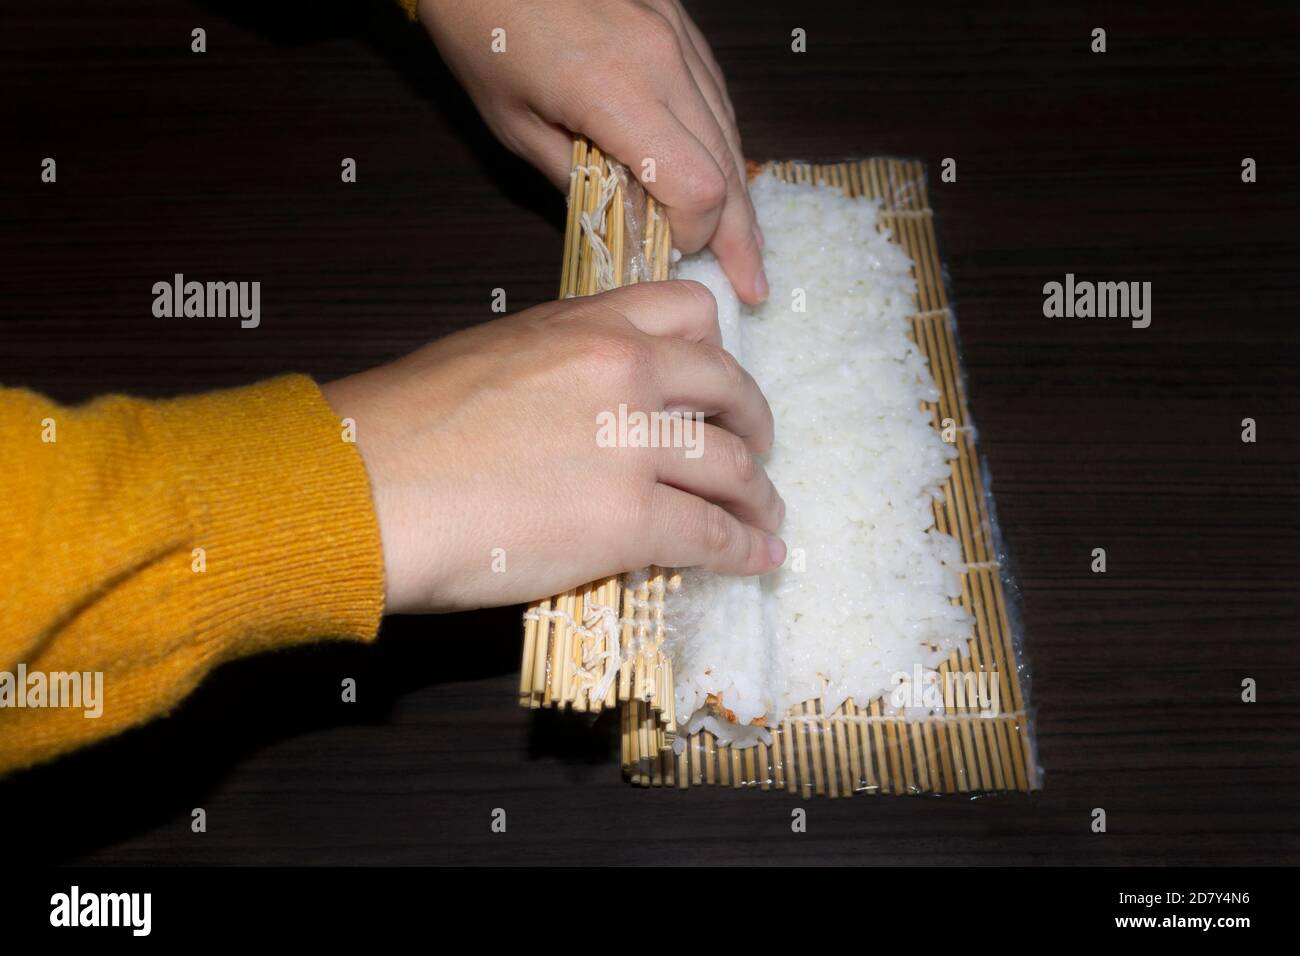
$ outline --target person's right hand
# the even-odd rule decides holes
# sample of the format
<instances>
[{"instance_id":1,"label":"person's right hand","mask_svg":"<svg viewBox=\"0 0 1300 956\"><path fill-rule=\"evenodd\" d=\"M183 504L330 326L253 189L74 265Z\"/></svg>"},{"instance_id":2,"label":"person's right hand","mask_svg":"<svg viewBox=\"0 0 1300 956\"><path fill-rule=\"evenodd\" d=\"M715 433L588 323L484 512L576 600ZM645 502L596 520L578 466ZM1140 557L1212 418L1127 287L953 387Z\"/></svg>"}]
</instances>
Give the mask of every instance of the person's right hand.
<instances>
[{"instance_id":1,"label":"person's right hand","mask_svg":"<svg viewBox=\"0 0 1300 956\"><path fill-rule=\"evenodd\" d=\"M454 334L391 364L325 385L324 394L340 417L355 419L357 443L371 480L384 551L387 613L454 610L535 600L611 574L647 566L700 567L736 575L766 574L784 561L785 545L775 535L785 506L755 456L769 449L773 436L772 413L754 381L721 346L714 298L705 287L692 281L632 285L597 296L558 301ZM597 415L617 412L621 403L631 411L697 411L706 414L700 457L688 457L684 448L600 447Z\"/></svg>"}]
</instances>

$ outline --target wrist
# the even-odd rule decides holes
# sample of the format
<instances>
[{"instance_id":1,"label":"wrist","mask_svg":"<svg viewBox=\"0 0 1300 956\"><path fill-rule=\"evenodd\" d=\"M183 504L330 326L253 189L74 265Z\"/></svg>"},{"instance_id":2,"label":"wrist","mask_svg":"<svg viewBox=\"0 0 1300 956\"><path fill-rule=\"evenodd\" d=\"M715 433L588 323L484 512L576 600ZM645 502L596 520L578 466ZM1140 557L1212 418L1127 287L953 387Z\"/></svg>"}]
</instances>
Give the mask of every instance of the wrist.
<instances>
[{"instance_id":1,"label":"wrist","mask_svg":"<svg viewBox=\"0 0 1300 956\"><path fill-rule=\"evenodd\" d=\"M401 416L388 407L382 387L382 369L341 379L321 386L322 395L341 421L348 421L351 425L353 442L368 478L371 500L377 525L384 572L385 613L403 613L420 608L412 566L409 522L404 515L400 460L402 436Z\"/></svg>"}]
</instances>

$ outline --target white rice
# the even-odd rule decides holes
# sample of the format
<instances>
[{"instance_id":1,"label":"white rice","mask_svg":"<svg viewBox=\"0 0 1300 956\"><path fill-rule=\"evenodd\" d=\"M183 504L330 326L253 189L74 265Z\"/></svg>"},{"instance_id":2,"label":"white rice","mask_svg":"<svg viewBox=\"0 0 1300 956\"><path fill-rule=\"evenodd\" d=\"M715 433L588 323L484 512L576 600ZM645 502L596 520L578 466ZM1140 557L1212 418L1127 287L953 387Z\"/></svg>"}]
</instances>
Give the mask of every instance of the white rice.
<instances>
[{"instance_id":1,"label":"white rice","mask_svg":"<svg viewBox=\"0 0 1300 956\"><path fill-rule=\"evenodd\" d=\"M767 244L764 255L771 296L758 309L742 305L708 252L679 261L674 275L708 284L718 301L724 344L754 376L774 410L777 440L763 463L788 506L781 534L790 549L784 568L761 578L737 579L691 570L666 610L677 707L685 733L706 728L737 748L771 739L755 718L777 725L792 706L820 696L825 714L850 698L863 704L938 666L970 634L970 618L948 599L960 593L961 554L956 540L935 530L931 504L948 476L955 448L944 442L919 404L939 397L925 359L907 336L914 288L909 257L878 230L879 203L845 197L838 188L784 183L763 174L750 187ZM712 693L736 716L732 724L705 705ZM795 311L800 289L807 311Z\"/></svg>"}]
</instances>

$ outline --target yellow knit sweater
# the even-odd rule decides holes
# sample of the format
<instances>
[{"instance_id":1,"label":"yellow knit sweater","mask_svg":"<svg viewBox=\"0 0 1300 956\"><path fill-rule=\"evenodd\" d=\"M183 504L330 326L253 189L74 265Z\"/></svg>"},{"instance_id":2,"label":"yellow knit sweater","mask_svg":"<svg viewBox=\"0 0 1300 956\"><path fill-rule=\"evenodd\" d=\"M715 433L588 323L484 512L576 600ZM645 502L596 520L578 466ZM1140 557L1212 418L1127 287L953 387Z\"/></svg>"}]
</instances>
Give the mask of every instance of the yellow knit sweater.
<instances>
[{"instance_id":1,"label":"yellow knit sweater","mask_svg":"<svg viewBox=\"0 0 1300 956\"><path fill-rule=\"evenodd\" d=\"M0 509L0 774L36 763L149 720L172 709L214 666L236 657L323 638L372 639L377 632L384 595L382 553L367 475L356 446L343 440L342 425L310 378L290 376L243 388L157 403L110 395L77 408L59 406L30 391L0 389ZM87 706L49 706L63 674L102 675L102 714L89 718Z\"/></svg>"}]
</instances>

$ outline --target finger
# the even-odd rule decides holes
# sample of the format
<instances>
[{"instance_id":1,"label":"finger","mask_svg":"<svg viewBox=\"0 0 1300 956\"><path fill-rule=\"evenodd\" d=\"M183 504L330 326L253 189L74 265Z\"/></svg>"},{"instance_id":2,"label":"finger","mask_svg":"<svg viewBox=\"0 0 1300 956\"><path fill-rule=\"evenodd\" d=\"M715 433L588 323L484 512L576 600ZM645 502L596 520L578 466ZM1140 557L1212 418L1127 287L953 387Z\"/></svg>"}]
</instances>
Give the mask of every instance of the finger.
<instances>
[{"instance_id":1,"label":"finger","mask_svg":"<svg viewBox=\"0 0 1300 956\"><path fill-rule=\"evenodd\" d=\"M675 2L665 2L661 11L670 21L679 35L682 52L698 85L708 101L734 155L743 180L745 172L745 164L734 109L726 92L725 82L704 38L687 13Z\"/></svg>"},{"instance_id":2,"label":"finger","mask_svg":"<svg viewBox=\"0 0 1300 956\"><path fill-rule=\"evenodd\" d=\"M741 300L752 305L765 300L768 290L757 237L756 222L742 171L731 157L725 138L702 92L692 81L684 79L678 82L669 104L684 126L709 149L725 176L725 196L716 232L710 238L709 244ZM676 230L670 207L669 218Z\"/></svg>"},{"instance_id":3,"label":"finger","mask_svg":"<svg viewBox=\"0 0 1300 956\"><path fill-rule=\"evenodd\" d=\"M720 348L722 344L715 298L706 286L693 280L674 280L648 283L639 283L606 292L591 298L592 303L614 310L638 330L652 336L681 338L689 342L705 344Z\"/></svg>"},{"instance_id":4,"label":"finger","mask_svg":"<svg viewBox=\"0 0 1300 956\"><path fill-rule=\"evenodd\" d=\"M684 11L680 11L680 19L686 33L700 58L704 63L716 82L726 109L733 123L736 124L736 114L730 96L725 77L712 52L711 48L703 34L690 16Z\"/></svg>"},{"instance_id":5,"label":"finger","mask_svg":"<svg viewBox=\"0 0 1300 956\"><path fill-rule=\"evenodd\" d=\"M760 234L752 206L735 199L730 199L724 208L718 229L710 243L711 249L740 299L750 305L756 305L766 300L770 291L762 259Z\"/></svg>"},{"instance_id":6,"label":"finger","mask_svg":"<svg viewBox=\"0 0 1300 956\"><path fill-rule=\"evenodd\" d=\"M567 192L572 174L573 136L555 124L549 123L533 113L524 114L509 130L503 130L497 135L511 150L529 162L560 190Z\"/></svg>"},{"instance_id":7,"label":"finger","mask_svg":"<svg viewBox=\"0 0 1300 956\"><path fill-rule=\"evenodd\" d=\"M663 102L627 97L611 92L586 108L575 128L638 175L644 187L667 211L673 231L673 243L681 252L695 252L707 245L717 229L728 192L727 174L711 153ZM653 160L653 179L646 179L646 160Z\"/></svg>"},{"instance_id":8,"label":"finger","mask_svg":"<svg viewBox=\"0 0 1300 956\"><path fill-rule=\"evenodd\" d=\"M653 352L654 374L662 407L674 411L700 412L714 420L716 424L742 439L753 453L762 454L771 447L774 434L773 416L767 400L752 377L731 354L718 347L672 339L656 339Z\"/></svg>"},{"instance_id":9,"label":"finger","mask_svg":"<svg viewBox=\"0 0 1300 956\"><path fill-rule=\"evenodd\" d=\"M748 168L734 108L729 95L725 79L702 34L684 10L680 17L697 56L713 82L714 96L720 100L726 116L719 116L719 122L727 136L735 155L740 181L745 187L744 192L755 222L755 236L760 252L764 246L764 239L761 227L757 220L757 213L748 190Z\"/></svg>"},{"instance_id":10,"label":"finger","mask_svg":"<svg viewBox=\"0 0 1300 956\"><path fill-rule=\"evenodd\" d=\"M727 144L731 160L735 165L739 182L743 184L747 182L746 166L738 132L734 120L728 112L715 81L687 39L685 43L685 58L698 87L710 108ZM751 199L746 188L742 193L752 216L757 217Z\"/></svg>"},{"instance_id":11,"label":"finger","mask_svg":"<svg viewBox=\"0 0 1300 956\"><path fill-rule=\"evenodd\" d=\"M678 447L665 447L655 450L657 479L662 482L720 505L742 522L770 533L776 532L784 516L784 503L763 467L742 440L730 432L708 423L684 417L680 423L685 441Z\"/></svg>"},{"instance_id":12,"label":"finger","mask_svg":"<svg viewBox=\"0 0 1300 956\"><path fill-rule=\"evenodd\" d=\"M656 485L653 493L646 562L665 567L701 567L721 574L747 576L768 573L781 565L785 556L785 544L778 538L741 522L721 507L689 493L661 483Z\"/></svg>"}]
</instances>

